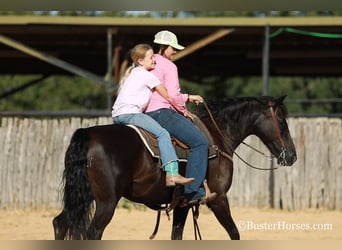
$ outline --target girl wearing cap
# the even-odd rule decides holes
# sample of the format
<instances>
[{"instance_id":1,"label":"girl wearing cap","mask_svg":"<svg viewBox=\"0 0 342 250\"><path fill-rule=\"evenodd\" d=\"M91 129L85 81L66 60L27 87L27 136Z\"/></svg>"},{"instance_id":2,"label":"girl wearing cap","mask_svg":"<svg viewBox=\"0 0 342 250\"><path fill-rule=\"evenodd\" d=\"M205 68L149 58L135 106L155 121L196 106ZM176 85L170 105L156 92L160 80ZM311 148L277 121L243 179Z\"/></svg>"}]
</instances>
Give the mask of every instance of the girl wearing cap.
<instances>
[{"instance_id":1,"label":"girl wearing cap","mask_svg":"<svg viewBox=\"0 0 342 250\"><path fill-rule=\"evenodd\" d=\"M190 183L195 180L192 178L185 178L178 173L178 159L174 147L173 147L169 133L163 128L153 119L149 116L143 113L150 99L153 90L160 94L165 100L167 103L168 96L167 91L156 76L149 72L149 71L155 67L155 61L152 46L145 44L138 44L131 50L131 57L135 66L133 66L127 70L129 74L122 83L120 90L112 109L112 118L115 123L128 124L132 124L142 128L148 131L157 137L160 151L162 165L166 173L166 186L173 186L177 184L185 185Z\"/></svg>"},{"instance_id":2,"label":"girl wearing cap","mask_svg":"<svg viewBox=\"0 0 342 250\"><path fill-rule=\"evenodd\" d=\"M176 35L169 31L166 30L158 32L155 36L154 43L159 44L155 55L156 63L155 68L151 71L163 84L166 87L170 102L164 98L156 91L154 91L145 112L152 117L173 136L185 143L190 148L190 152L186 170L186 176L195 178L195 181L184 187L184 194L188 204L199 202L205 202L215 197L216 193L206 194L203 185L206 175L208 160L208 143L207 139L193 123L188 118L192 119L192 114L186 109L186 102L189 101L198 104L203 102L203 98L198 95L192 95L181 93L179 83L177 66L171 60L173 55L179 50L185 49L178 42Z\"/></svg>"}]
</instances>

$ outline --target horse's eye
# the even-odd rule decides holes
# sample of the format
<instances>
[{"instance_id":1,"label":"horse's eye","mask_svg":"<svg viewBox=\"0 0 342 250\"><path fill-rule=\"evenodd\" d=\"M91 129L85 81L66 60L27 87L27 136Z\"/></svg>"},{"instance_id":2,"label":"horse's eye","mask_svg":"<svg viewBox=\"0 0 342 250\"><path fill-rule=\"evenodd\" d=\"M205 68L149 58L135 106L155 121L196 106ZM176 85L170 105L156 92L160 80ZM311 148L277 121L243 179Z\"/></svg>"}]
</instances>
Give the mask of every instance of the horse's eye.
<instances>
[{"instance_id":1,"label":"horse's eye","mask_svg":"<svg viewBox=\"0 0 342 250\"><path fill-rule=\"evenodd\" d=\"M286 119L282 117L279 117L278 115L277 119L280 125L283 125L285 123Z\"/></svg>"}]
</instances>

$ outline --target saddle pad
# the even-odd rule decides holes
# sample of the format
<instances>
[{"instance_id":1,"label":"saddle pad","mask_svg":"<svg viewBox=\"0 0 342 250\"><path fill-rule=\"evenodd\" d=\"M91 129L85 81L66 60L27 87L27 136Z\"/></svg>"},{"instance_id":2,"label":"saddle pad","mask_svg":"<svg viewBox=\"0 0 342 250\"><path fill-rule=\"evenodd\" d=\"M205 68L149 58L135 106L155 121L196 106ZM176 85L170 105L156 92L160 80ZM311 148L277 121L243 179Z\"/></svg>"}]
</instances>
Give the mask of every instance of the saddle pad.
<instances>
[{"instance_id":1,"label":"saddle pad","mask_svg":"<svg viewBox=\"0 0 342 250\"><path fill-rule=\"evenodd\" d=\"M135 130L141 138L141 139L144 143L146 147L149 151L152 156L156 158L160 158L160 153L157 139L152 134L145 130L141 128L134 125L129 124L125 125L128 126ZM184 144L182 145L178 144L176 139L172 137L171 138L172 142L175 148L177 155L178 158L180 162L187 162L190 150L188 149L190 148L184 148ZM213 147L209 147L209 159L213 158L217 156L217 152L216 151Z\"/></svg>"}]
</instances>

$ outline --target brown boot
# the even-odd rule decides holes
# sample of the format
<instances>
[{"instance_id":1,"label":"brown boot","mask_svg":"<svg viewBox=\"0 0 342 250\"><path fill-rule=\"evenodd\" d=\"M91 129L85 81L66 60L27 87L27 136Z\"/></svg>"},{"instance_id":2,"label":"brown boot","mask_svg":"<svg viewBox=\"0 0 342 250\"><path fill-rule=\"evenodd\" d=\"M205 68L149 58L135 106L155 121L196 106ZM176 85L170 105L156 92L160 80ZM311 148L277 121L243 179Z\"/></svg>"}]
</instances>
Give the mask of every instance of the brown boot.
<instances>
[{"instance_id":1,"label":"brown boot","mask_svg":"<svg viewBox=\"0 0 342 250\"><path fill-rule=\"evenodd\" d=\"M166 186L175 186L177 184L182 185L186 185L191 183L196 179L192 178L186 178L180 175L174 176L166 175Z\"/></svg>"},{"instance_id":2,"label":"brown boot","mask_svg":"<svg viewBox=\"0 0 342 250\"><path fill-rule=\"evenodd\" d=\"M211 192L208 185L206 180L204 180L203 185L205 190L205 194L202 198L192 199L184 199L180 205L180 207L192 206L198 204L202 205L213 200L217 197L217 193L215 192Z\"/></svg>"}]
</instances>

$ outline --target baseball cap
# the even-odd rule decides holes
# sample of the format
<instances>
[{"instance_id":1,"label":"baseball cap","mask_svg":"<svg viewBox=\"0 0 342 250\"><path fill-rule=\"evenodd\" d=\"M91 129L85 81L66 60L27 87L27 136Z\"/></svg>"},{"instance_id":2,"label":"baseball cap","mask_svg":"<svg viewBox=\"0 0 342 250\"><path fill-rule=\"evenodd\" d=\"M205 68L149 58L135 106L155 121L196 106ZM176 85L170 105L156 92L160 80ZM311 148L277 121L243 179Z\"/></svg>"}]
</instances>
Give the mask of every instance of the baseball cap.
<instances>
[{"instance_id":1,"label":"baseball cap","mask_svg":"<svg viewBox=\"0 0 342 250\"><path fill-rule=\"evenodd\" d=\"M165 30L161 31L160 31L157 33L155 35L154 43L158 44L169 45L178 50L183 50L184 48L184 46L178 44L178 42L177 38L175 34L169 31Z\"/></svg>"}]
</instances>

